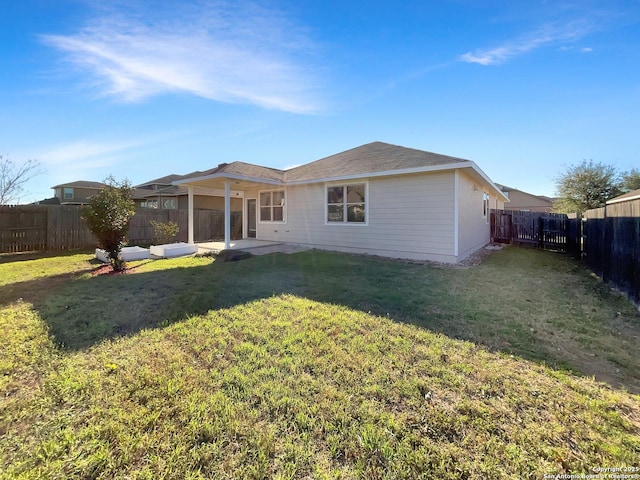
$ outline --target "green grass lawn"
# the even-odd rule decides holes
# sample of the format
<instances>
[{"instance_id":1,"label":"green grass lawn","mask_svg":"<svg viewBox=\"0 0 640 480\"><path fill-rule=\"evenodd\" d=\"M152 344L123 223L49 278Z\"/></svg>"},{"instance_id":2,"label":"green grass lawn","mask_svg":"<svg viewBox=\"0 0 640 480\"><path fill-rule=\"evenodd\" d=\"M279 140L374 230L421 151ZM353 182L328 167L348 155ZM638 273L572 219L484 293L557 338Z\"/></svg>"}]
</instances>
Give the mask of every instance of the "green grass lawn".
<instances>
[{"instance_id":1,"label":"green grass lawn","mask_svg":"<svg viewBox=\"0 0 640 480\"><path fill-rule=\"evenodd\" d=\"M490 256L478 267L462 269L312 251L291 255L274 254L226 264L205 258L133 262L128 275L93 276L89 254L45 258L0 258L0 478L542 478L545 474L592 473L599 467L639 467L640 449L640 317L637 310L570 259L548 252L509 248Z\"/></svg>"}]
</instances>

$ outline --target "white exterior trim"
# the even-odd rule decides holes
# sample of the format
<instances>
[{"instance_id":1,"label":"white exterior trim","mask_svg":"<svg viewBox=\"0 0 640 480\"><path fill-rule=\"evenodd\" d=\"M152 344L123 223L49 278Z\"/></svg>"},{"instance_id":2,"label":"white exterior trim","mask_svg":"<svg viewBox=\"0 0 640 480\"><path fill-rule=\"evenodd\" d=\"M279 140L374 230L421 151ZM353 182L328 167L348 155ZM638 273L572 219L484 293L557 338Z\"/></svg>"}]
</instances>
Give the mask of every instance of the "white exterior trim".
<instances>
[{"instance_id":1,"label":"white exterior trim","mask_svg":"<svg viewBox=\"0 0 640 480\"><path fill-rule=\"evenodd\" d=\"M258 193L256 201L256 209L257 223L261 224L270 225L274 224L277 225L282 225L287 223L287 207L288 201L286 188L283 185L282 188L277 188L266 190L258 190ZM260 208L261 210L260 197L260 193L275 192L278 191L284 191L283 221L276 221L272 220L268 221L264 221L261 219Z\"/></svg>"},{"instance_id":2,"label":"white exterior trim","mask_svg":"<svg viewBox=\"0 0 640 480\"><path fill-rule=\"evenodd\" d=\"M459 170L455 170L454 175L454 256L457 258L459 254Z\"/></svg>"},{"instance_id":3,"label":"white exterior trim","mask_svg":"<svg viewBox=\"0 0 640 480\"><path fill-rule=\"evenodd\" d=\"M365 178L373 178L387 176L434 172L462 169L471 169L485 181L491 188L495 190L504 201L508 201L508 197L500 190L480 168L472 161L467 161L469 160L450 164L382 171L378 172L367 172L356 174L317 178L307 180L291 181L283 181L233 174L219 173L186 179L173 182L174 185L187 184L194 182L213 179L223 179L240 180L277 186L294 185L298 185L333 182L341 182Z\"/></svg>"},{"instance_id":4,"label":"white exterior trim","mask_svg":"<svg viewBox=\"0 0 640 480\"><path fill-rule=\"evenodd\" d=\"M188 190L188 244L194 244L194 188L191 184L187 186Z\"/></svg>"},{"instance_id":5,"label":"white exterior trim","mask_svg":"<svg viewBox=\"0 0 640 480\"><path fill-rule=\"evenodd\" d=\"M361 176L360 181L344 182L346 181L336 182L326 182L324 185L324 196L323 200L324 216L324 221L325 225L330 226L365 227L369 225L370 198L369 197L369 184L368 180L362 180ZM364 184L365 188L365 222L328 222L327 193L328 188L332 187L354 185L358 184Z\"/></svg>"},{"instance_id":6,"label":"white exterior trim","mask_svg":"<svg viewBox=\"0 0 640 480\"><path fill-rule=\"evenodd\" d=\"M224 217L225 249L229 250L230 246L230 236L231 232L230 221L230 185L228 181L225 181L224 212Z\"/></svg>"},{"instance_id":7,"label":"white exterior trim","mask_svg":"<svg viewBox=\"0 0 640 480\"><path fill-rule=\"evenodd\" d=\"M187 179L179 180L172 182L173 185L188 184L199 181L218 179L240 180L277 186L281 185L284 186L284 183L278 180L267 179L258 177L253 177L236 174L220 173L196 177L191 177Z\"/></svg>"}]
</instances>

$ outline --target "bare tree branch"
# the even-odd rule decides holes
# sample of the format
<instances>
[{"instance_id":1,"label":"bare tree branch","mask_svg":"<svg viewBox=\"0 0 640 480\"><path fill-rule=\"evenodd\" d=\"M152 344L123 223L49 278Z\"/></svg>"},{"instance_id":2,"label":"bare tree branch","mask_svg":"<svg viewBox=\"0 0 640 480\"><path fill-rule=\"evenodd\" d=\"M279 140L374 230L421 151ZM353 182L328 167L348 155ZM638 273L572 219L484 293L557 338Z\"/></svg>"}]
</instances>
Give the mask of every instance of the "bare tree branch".
<instances>
[{"instance_id":1,"label":"bare tree branch","mask_svg":"<svg viewBox=\"0 0 640 480\"><path fill-rule=\"evenodd\" d=\"M35 159L30 159L19 165L10 160L8 156L0 155L0 205L5 205L11 202L17 202L24 189L24 185L35 176L41 174L41 165L39 161Z\"/></svg>"}]
</instances>

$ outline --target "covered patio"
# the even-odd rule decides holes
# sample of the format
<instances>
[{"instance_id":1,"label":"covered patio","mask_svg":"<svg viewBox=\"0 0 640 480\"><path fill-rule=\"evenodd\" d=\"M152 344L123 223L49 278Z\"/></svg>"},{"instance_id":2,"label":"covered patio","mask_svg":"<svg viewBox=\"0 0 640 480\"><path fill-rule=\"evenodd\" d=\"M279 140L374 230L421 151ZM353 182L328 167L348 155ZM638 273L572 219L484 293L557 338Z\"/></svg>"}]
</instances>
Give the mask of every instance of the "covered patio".
<instances>
[{"instance_id":1,"label":"covered patio","mask_svg":"<svg viewBox=\"0 0 640 480\"><path fill-rule=\"evenodd\" d=\"M238 162L230 164L221 164L217 167L207 172L197 172L181 180L176 181L172 184L186 186L188 191L188 243L194 244L194 195L198 192L224 191L224 242L209 242L198 244L207 246L202 247L203 251L216 251L265 247L278 242L261 242L265 245L259 245L254 242L260 242L249 238L249 229L247 203L244 192L248 189L271 189L283 186L282 171ZM231 198L243 198L242 216L243 220L242 236L244 240L231 240ZM253 242L244 244L238 242Z\"/></svg>"}]
</instances>

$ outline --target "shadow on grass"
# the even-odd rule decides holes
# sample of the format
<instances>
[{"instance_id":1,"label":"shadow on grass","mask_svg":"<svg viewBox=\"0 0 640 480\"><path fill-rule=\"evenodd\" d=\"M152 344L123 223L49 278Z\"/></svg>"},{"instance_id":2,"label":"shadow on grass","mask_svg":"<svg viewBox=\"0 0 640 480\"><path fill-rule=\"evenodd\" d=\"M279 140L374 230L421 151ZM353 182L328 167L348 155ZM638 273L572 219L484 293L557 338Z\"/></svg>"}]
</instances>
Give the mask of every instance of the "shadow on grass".
<instances>
[{"instance_id":1,"label":"shadow on grass","mask_svg":"<svg viewBox=\"0 0 640 480\"><path fill-rule=\"evenodd\" d=\"M14 253L0 253L0 264L4 264L8 263L26 261L37 259L50 258L69 257L84 253L88 254L93 253L92 249L78 249L58 251L48 251L44 252L38 251Z\"/></svg>"},{"instance_id":2,"label":"shadow on grass","mask_svg":"<svg viewBox=\"0 0 640 480\"><path fill-rule=\"evenodd\" d=\"M561 291L554 285L544 285L544 279L549 277L549 263L559 260L534 252L524 259L509 254L501 255L476 268L463 270L431 265L420 265L367 257L321 252L312 250L292 255L275 254L256 257L238 262L200 264L194 266L110 276L88 276L65 282L64 275L54 279L56 287L46 295L36 294L32 301L58 344L68 350L84 349L104 340L162 326L216 309L230 307L280 294L291 294L324 303L336 304L425 328L452 338L472 341L488 348L587 375L594 375L616 387L623 386L633 392L640 392L640 384L634 379L635 363L620 365L625 359L615 358L609 369L622 371L618 378L603 371L603 364L590 355L584 363L567 354L567 342L556 352L554 340L565 341L552 330L545 337L540 334L543 329L572 316L581 319L584 298L576 297L573 306L570 293ZM578 265L562 261L563 267L554 281L565 281L573 275L589 284L585 288L596 306L609 301L608 294L591 282ZM43 284L36 280L20 287L25 291L37 291ZM539 262L523 274L516 267L532 260ZM602 332L596 328L583 334L587 340L598 337ZM573 345L577 351L604 348L597 345ZM619 303L614 302L602 308L617 310L621 308ZM545 325L540 318L548 314L550 319ZM576 325L567 325L571 336Z\"/></svg>"}]
</instances>

